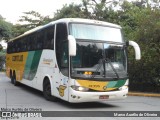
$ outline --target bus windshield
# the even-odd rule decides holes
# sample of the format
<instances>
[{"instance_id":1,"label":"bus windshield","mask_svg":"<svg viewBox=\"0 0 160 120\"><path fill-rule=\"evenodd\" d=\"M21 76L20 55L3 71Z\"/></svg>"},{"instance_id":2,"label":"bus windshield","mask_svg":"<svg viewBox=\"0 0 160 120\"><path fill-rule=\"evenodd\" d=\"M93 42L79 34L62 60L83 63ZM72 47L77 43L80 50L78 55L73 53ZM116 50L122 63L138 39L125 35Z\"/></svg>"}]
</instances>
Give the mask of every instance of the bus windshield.
<instances>
[{"instance_id":1,"label":"bus windshield","mask_svg":"<svg viewBox=\"0 0 160 120\"><path fill-rule=\"evenodd\" d=\"M87 42L77 42L77 52L76 56L72 57L71 62L72 67L71 70L71 76L73 77L82 78L87 79L85 78L98 79L120 79L127 78L127 66L126 53L124 48L123 45L118 45L105 43Z\"/></svg>"},{"instance_id":2,"label":"bus windshield","mask_svg":"<svg viewBox=\"0 0 160 120\"><path fill-rule=\"evenodd\" d=\"M77 39L82 39L97 40L109 41L116 42L123 42L121 31L121 29L117 28L110 27L106 26L101 26L89 24L77 24L77 23L75 24L71 23L69 29L70 27L70 34L72 35Z\"/></svg>"}]
</instances>

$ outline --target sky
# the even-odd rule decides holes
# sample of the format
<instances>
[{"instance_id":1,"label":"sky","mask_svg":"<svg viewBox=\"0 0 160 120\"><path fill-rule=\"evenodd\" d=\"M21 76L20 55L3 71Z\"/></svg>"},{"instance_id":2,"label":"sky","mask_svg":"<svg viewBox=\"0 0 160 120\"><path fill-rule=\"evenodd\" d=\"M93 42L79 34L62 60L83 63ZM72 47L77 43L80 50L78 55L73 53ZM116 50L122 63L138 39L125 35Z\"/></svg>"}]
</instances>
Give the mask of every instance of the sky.
<instances>
[{"instance_id":1,"label":"sky","mask_svg":"<svg viewBox=\"0 0 160 120\"><path fill-rule=\"evenodd\" d=\"M1 41L0 42L1 46L2 44L3 49L6 49L7 47L7 43L3 40Z\"/></svg>"},{"instance_id":2,"label":"sky","mask_svg":"<svg viewBox=\"0 0 160 120\"><path fill-rule=\"evenodd\" d=\"M79 3L77 2L81 0L0 0L0 14L4 19L5 17L5 20L14 24L18 23L18 21L20 18L20 16L24 15L23 12L26 12L34 10L35 11L40 13L41 15L46 16L48 15L53 16L54 12L56 12L57 9L61 9L62 8L64 4L69 4L73 2L75 3Z\"/></svg>"}]
</instances>

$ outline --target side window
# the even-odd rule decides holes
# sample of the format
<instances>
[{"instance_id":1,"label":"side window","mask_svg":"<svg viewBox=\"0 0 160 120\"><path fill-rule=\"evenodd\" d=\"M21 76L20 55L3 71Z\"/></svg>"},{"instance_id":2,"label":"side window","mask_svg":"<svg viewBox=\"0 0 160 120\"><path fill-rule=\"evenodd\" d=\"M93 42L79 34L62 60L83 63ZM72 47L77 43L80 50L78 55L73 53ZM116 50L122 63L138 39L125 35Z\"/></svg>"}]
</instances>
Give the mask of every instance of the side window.
<instances>
[{"instance_id":1,"label":"side window","mask_svg":"<svg viewBox=\"0 0 160 120\"><path fill-rule=\"evenodd\" d=\"M55 27L53 26L51 26L46 29L44 35L45 33L44 45L44 49L54 49L54 31Z\"/></svg>"},{"instance_id":2,"label":"side window","mask_svg":"<svg viewBox=\"0 0 160 120\"><path fill-rule=\"evenodd\" d=\"M31 36L30 34L27 38L27 51L30 51L31 49L31 43L32 45L31 40Z\"/></svg>"},{"instance_id":3,"label":"side window","mask_svg":"<svg viewBox=\"0 0 160 120\"><path fill-rule=\"evenodd\" d=\"M43 49L44 40L44 36L46 35L42 34L45 32L42 30L38 32L37 35L37 48L38 50Z\"/></svg>"},{"instance_id":4,"label":"side window","mask_svg":"<svg viewBox=\"0 0 160 120\"><path fill-rule=\"evenodd\" d=\"M12 52L16 52L16 43L14 42L12 42Z\"/></svg>"},{"instance_id":5,"label":"side window","mask_svg":"<svg viewBox=\"0 0 160 120\"><path fill-rule=\"evenodd\" d=\"M58 25L57 23L56 30L56 55L57 61L59 68L63 75L64 74L66 76L68 76L68 65L69 67L68 60L68 48L67 33L67 27L65 23L59 23Z\"/></svg>"},{"instance_id":6,"label":"side window","mask_svg":"<svg viewBox=\"0 0 160 120\"><path fill-rule=\"evenodd\" d=\"M12 42L8 42L7 53L12 53L12 44L11 46Z\"/></svg>"},{"instance_id":7,"label":"side window","mask_svg":"<svg viewBox=\"0 0 160 120\"><path fill-rule=\"evenodd\" d=\"M63 68L67 68L68 66L68 42L66 41L65 40L62 44L62 50L61 48L62 52L61 63L61 67Z\"/></svg>"},{"instance_id":8,"label":"side window","mask_svg":"<svg viewBox=\"0 0 160 120\"><path fill-rule=\"evenodd\" d=\"M15 52L14 51L14 45L13 41L9 44L11 44L11 53Z\"/></svg>"},{"instance_id":9,"label":"side window","mask_svg":"<svg viewBox=\"0 0 160 120\"><path fill-rule=\"evenodd\" d=\"M20 44L20 40L19 38L16 42L16 52L20 52L21 42Z\"/></svg>"},{"instance_id":10,"label":"side window","mask_svg":"<svg viewBox=\"0 0 160 120\"><path fill-rule=\"evenodd\" d=\"M22 45L22 50L23 52L27 50L27 39L25 37L21 39L23 40L21 41L23 46Z\"/></svg>"},{"instance_id":11,"label":"side window","mask_svg":"<svg viewBox=\"0 0 160 120\"><path fill-rule=\"evenodd\" d=\"M27 37L26 41L27 39L27 50L29 51L36 50L37 44L37 38L35 33L31 34Z\"/></svg>"},{"instance_id":12,"label":"side window","mask_svg":"<svg viewBox=\"0 0 160 120\"><path fill-rule=\"evenodd\" d=\"M36 33L33 33L32 37L31 38L31 50L37 50L37 38Z\"/></svg>"}]
</instances>

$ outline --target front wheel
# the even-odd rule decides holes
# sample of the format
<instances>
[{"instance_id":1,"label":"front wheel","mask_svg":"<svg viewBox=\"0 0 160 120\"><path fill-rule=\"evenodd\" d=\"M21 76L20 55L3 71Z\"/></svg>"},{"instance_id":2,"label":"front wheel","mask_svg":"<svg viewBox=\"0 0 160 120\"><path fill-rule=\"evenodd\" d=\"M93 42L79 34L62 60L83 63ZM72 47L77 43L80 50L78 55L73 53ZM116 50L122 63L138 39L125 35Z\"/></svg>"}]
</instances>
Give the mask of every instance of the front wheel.
<instances>
[{"instance_id":1,"label":"front wheel","mask_svg":"<svg viewBox=\"0 0 160 120\"><path fill-rule=\"evenodd\" d=\"M14 84L14 79L12 75L10 75L11 83Z\"/></svg>"},{"instance_id":2,"label":"front wheel","mask_svg":"<svg viewBox=\"0 0 160 120\"><path fill-rule=\"evenodd\" d=\"M49 80L48 79L44 81L43 88L43 94L46 100L52 101L56 101L56 97L52 96L51 93L51 86Z\"/></svg>"}]
</instances>

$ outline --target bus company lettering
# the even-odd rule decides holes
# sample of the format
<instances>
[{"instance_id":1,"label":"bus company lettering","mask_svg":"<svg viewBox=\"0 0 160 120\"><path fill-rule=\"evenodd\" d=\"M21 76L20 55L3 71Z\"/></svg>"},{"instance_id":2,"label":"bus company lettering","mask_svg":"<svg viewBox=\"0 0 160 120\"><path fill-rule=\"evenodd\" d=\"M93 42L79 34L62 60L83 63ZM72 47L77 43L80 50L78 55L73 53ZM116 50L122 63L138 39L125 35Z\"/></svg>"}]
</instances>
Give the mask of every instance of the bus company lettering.
<instances>
[{"instance_id":1,"label":"bus company lettering","mask_svg":"<svg viewBox=\"0 0 160 120\"><path fill-rule=\"evenodd\" d=\"M15 55L13 56L12 57L12 61L23 61L23 55Z\"/></svg>"},{"instance_id":2,"label":"bus company lettering","mask_svg":"<svg viewBox=\"0 0 160 120\"><path fill-rule=\"evenodd\" d=\"M53 63L53 59L45 59L44 57L43 62L45 64L49 64L49 66L52 61Z\"/></svg>"},{"instance_id":3,"label":"bus company lettering","mask_svg":"<svg viewBox=\"0 0 160 120\"><path fill-rule=\"evenodd\" d=\"M100 85L91 85L91 84L87 87L94 88L100 88Z\"/></svg>"}]
</instances>

